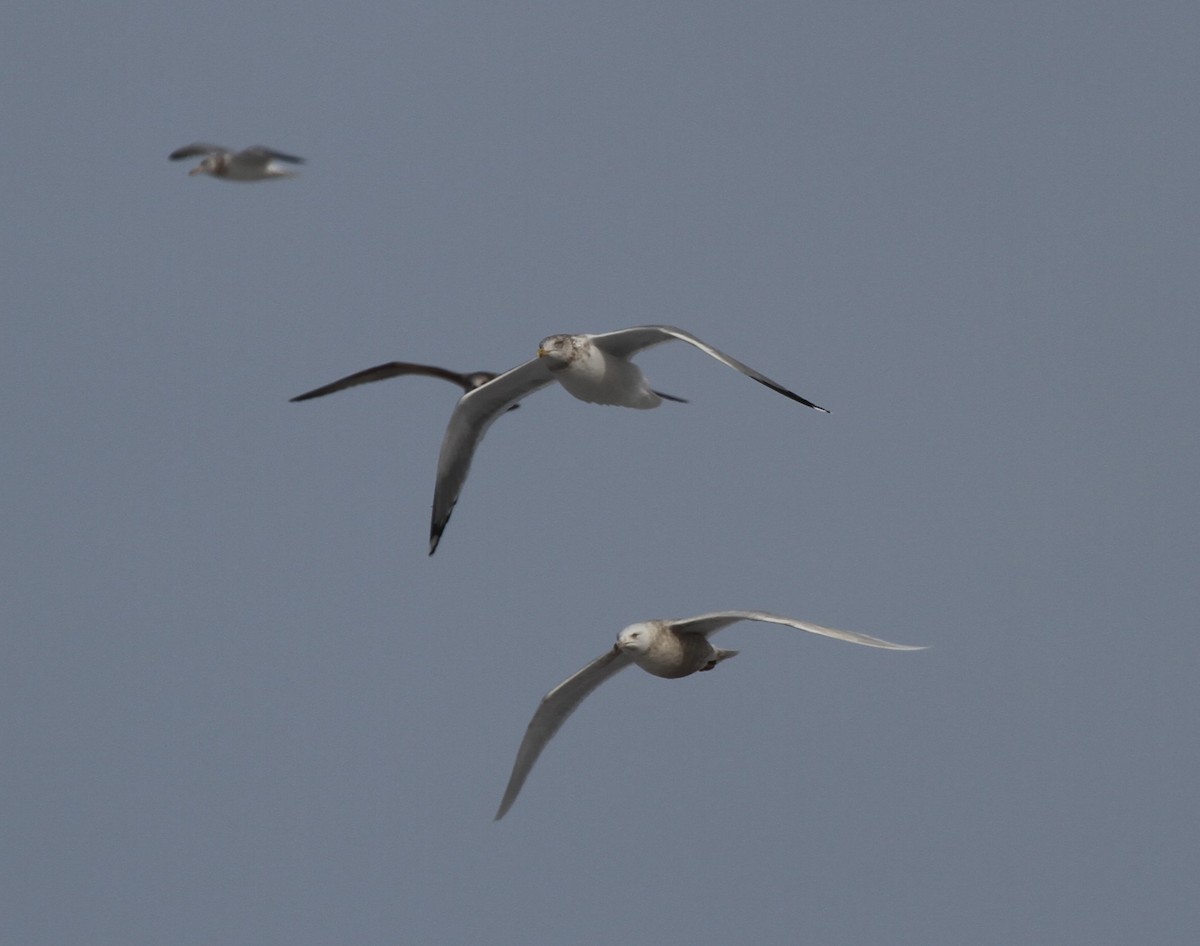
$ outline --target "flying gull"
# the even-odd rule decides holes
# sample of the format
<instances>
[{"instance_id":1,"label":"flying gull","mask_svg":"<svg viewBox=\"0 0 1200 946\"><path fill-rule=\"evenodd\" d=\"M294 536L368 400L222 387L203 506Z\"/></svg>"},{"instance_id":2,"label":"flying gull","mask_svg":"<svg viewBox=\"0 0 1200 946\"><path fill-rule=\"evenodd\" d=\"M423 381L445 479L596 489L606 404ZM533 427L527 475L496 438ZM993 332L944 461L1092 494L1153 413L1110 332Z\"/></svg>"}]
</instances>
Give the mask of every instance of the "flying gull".
<instances>
[{"instance_id":1,"label":"flying gull","mask_svg":"<svg viewBox=\"0 0 1200 946\"><path fill-rule=\"evenodd\" d=\"M232 152L223 147L202 143L193 143L173 151L169 156L169 160L179 160L202 155L201 163L189 172L189 176L204 173L217 178L233 181L255 181L294 176L295 172L281 167L278 162L302 164L305 159L272 150L258 144L237 152Z\"/></svg>"},{"instance_id":2,"label":"flying gull","mask_svg":"<svg viewBox=\"0 0 1200 946\"><path fill-rule=\"evenodd\" d=\"M461 373L436 366L402 362L390 362L356 372L323 386L291 398L289 402L299 402L323 396L363 384L409 375L416 375L440 378L451 382L469 392L498 377L495 372L481 371ZM687 403L685 399L661 392L655 392L660 398L681 403ZM516 410L520 405L514 403L507 410Z\"/></svg>"},{"instance_id":3,"label":"flying gull","mask_svg":"<svg viewBox=\"0 0 1200 946\"><path fill-rule=\"evenodd\" d=\"M512 404L556 380L572 395L586 402L643 409L658 407L664 396L650 388L640 369L629 359L646 348L671 340L684 341L788 398L821 412L828 411L677 327L650 324L597 335L554 335L543 339L537 350L537 357L466 393L459 401L451 417L440 451L432 514L429 555L434 553L467 477L474 450L491 423Z\"/></svg>"},{"instance_id":4,"label":"flying gull","mask_svg":"<svg viewBox=\"0 0 1200 946\"><path fill-rule=\"evenodd\" d=\"M834 629L761 611L721 611L678 620L653 620L630 625L620 633L613 648L552 689L541 701L528 727L520 747L495 820L501 819L511 807L541 752L567 719L590 693L615 674L633 664L658 677L677 678L712 669L720 662L736 655L739 651L715 649L706 639L711 634L739 621L756 621L785 625L811 633L868 646L896 650L920 650L925 648L896 644L854 632Z\"/></svg>"}]
</instances>

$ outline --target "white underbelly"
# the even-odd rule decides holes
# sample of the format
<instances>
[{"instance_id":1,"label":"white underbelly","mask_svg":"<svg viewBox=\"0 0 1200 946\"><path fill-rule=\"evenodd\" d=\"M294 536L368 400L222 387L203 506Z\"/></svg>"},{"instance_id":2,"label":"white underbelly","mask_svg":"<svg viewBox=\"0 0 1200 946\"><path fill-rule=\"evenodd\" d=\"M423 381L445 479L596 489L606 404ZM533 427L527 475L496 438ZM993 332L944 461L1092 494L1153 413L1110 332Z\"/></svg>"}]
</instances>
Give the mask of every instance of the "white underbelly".
<instances>
[{"instance_id":1,"label":"white underbelly","mask_svg":"<svg viewBox=\"0 0 1200 946\"><path fill-rule=\"evenodd\" d=\"M586 402L642 409L656 408L662 401L648 386L639 368L630 361L602 356L578 360L570 368L554 371L554 376L565 389L575 397Z\"/></svg>"}]
</instances>

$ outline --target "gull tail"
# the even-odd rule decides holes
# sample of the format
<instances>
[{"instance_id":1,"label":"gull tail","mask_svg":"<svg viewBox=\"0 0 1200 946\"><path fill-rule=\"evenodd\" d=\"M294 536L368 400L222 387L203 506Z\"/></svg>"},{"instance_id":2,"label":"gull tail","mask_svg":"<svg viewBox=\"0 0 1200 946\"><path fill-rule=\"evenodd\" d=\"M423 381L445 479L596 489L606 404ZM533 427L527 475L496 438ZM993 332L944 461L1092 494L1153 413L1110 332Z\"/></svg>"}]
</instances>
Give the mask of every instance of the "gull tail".
<instances>
[{"instance_id":1,"label":"gull tail","mask_svg":"<svg viewBox=\"0 0 1200 946\"><path fill-rule=\"evenodd\" d=\"M678 403L689 403L688 400L659 391L656 390L652 392L661 399Z\"/></svg>"},{"instance_id":2,"label":"gull tail","mask_svg":"<svg viewBox=\"0 0 1200 946\"><path fill-rule=\"evenodd\" d=\"M711 659L704 667L700 668L700 672L711 670L720 662L738 655L739 651L735 650L729 650L715 649Z\"/></svg>"}]
</instances>

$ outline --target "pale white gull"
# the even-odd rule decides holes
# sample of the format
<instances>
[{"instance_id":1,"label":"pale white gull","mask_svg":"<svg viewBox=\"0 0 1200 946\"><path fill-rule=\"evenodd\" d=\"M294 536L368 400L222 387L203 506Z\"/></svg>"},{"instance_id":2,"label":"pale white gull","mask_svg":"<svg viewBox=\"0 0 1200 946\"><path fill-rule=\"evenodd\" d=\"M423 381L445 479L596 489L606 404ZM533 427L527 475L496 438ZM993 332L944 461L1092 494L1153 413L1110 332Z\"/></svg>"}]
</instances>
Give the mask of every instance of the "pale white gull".
<instances>
[{"instance_id":1,"label":"pale white gull","mask_svg":"<svg viewBox=\"0 0 1200 946\"><path fill-rule=\"evenodd\" d=\"M272 150L260 145L252 146L237 152L232 152L224 147L202 143L194 143L175 150L169 156L169 160L180 160L198 156L202 157L201 163L190 171L188 175L208 174L216 178L233 181L247 182L294 176L295 172L282 167L278 162L297 164L305 163L303 158Z\"/></svg>"},{"instance_id":2,"label":"pale white gull","mask_svg":"<svg viewBox=\"0 0 1200 946\"><path fill-rule=\"evenodd\" d=\"M653 620L630 625L620 633L613 648L552 689L541 701L526 731L495 819L500 820L511 807L541 752L567 719L590 693L615 674L633 664L658 677L677 678L712 669L720 662L736 655L738 651L716 649L707 641L709 635L739 621L756 621L784 625L815 634L872 647L908 651L925 649L920 647L896 644L855 632L834 629L761 611L721 611L678 620Z\"/></svg>"},{"instance_id":3,"label":"pale white gull","mask_svg":"<svg viewBox=\"0 0 1200 946\"><path fill-rule=\"evenodd\" d=\"M465 482L475 448L492 422L511 405L556 380L574 397L587 402L643 409L656 408L665 396L651 388L631 357L646 348L672 340L683 341L779 393L817 411L829 412L682 329L663 325L638 326L598 335L550 335L537 348L537 357L466 393L459 401L450 420L439 455L431 523L429 555L434 553Z\"/></svg>"}]
</instances>

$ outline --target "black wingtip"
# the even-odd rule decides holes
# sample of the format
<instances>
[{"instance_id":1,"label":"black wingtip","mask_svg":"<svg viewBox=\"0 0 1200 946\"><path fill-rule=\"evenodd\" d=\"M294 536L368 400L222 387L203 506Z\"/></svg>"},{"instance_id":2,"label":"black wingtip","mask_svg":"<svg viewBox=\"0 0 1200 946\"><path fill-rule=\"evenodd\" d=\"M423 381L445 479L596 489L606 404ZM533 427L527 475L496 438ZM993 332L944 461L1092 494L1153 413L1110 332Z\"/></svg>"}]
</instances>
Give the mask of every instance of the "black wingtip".
<instances>
[{"instance_id":1,"label":"black wingtip","mask_svg":"<svg viewBox=\"0 0 1200 946\"><path fill-rule=\"evenodd\" d=\"M814 403L790 391L783 390L779 393L783 393L797 402L809 407L814 410L828 414L831 413L829 410Z\"/></svg>"},{"instance_id":2,"label":"black wingtip","mask_svg":"<svg viewBox=\"0 0 1200 946\"><path fill-rule=\"evenodd\" d=\"M772 381L764 377L756 377L752 376L753 380L790 399L817 411L822 412L827 414L831 412L827 409L818 405Z\"/></svg>"},{"instance_id":3,"label":"black wingtip","mask_svg":"<svg viewBox=\"0 0 1200 946\"><path fill-rule=\"evenodd\" d=\"M433 555L437 549L443 534L447 526L453 510L453 505L450 511L440 523L435 520L431 521L430 534L430 543L429 556Z\"/></svg>"},{"instance_id":4,"label":"black wingtip","mask_svg":"<svg viewBox=\"0 0 1200 946\"><path fill-rule=\"evenodd\" d=\"M776 390L794 400L814 410L828 414L831 413L829 410L814 403L798 395L793 392L777 388Z\"/></svg>"}]
</instances>

